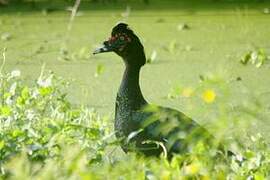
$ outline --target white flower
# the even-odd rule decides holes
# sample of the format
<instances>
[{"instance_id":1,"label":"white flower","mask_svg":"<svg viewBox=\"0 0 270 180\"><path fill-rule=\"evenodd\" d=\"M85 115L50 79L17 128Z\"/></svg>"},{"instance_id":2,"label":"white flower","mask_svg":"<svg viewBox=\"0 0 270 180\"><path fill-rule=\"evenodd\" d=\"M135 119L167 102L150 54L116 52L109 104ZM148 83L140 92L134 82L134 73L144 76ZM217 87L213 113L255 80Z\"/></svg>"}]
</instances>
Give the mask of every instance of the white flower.
<instances>
[{"instance_id":1,"label":"white flower","mask_svg":"<svg viewBox=\"0 0 270 180\"><path fill-rule=\"evenodd\" d=\"M38 95L39 95L39 91L36 89L35 89L32 94L32 98L37 99Z\"/></svg>"},{"instance_id":2,"label":"white flower","mask_svg":"<svg viewBox=\"0 0 270 180\"><path fill-rule=\"evenodd\" d=\"M45 87L50 87L52 84L52 76L48 77L47 79L43 79L39 78L37 82L39 86L43 87L47 88Z\"/></svg>"},{"instance_id":3,"label":"white flower","mask_svg":"<svg viewBox=\"0 0 270 180\"><path fill-rule=\"evenodd\" d=\"M30 121L34 119L35 115L33 110L27 110L26 112L26 116L29 121L30 119Z\"/></svg>"},{"instance_id":4,"label":"white flower","mask_svg":"<svg viewBox=\"0 0 270 180\"><path fill-rule=\"evenodd\" d=\"M11 86L9 91L12 96L15 95L16 90L17 86L17 84L15 81Z\"/></svg>"},{"instance_id":5,"label":"white flower","mask_svg":"<svg viewBox=\"0 0 270 180\"><path fill-rule=\"evenodd\" d=\"M10 127L10 125L13 120L14 119L10 116L6 118L3 124L3 127Z\"/></svg>"},{"instance_id":6,"label":"white flower","mask_svg":"<svg viewBox=\"0 0 270 180\"><path fill-rule=\"evenodd\" d=\"M238 153L236 156L236 159L241 162L243 161L243 156L239 155Z\"/></svg>"},{"instance_id":7,"label":"white flower","mask_svg":"<svg viewBox=\"0 0 270 180\"><path fill-rule=\"evenodd\" d=\"M19 70L13 70L11 73L11 77L17 77L21 76L21 71Z\"/></svg>"},{"instance_id":8,"label":"white flower","mask_svg":"<svg viewBox=\"0 0 270 180\"><path fill-rule=\"evenodd\" d=\"M7 98L5 102L6 102L7 105L12 105L13 102L10 96L9 98Z\"/></svg>"}]
</instances>

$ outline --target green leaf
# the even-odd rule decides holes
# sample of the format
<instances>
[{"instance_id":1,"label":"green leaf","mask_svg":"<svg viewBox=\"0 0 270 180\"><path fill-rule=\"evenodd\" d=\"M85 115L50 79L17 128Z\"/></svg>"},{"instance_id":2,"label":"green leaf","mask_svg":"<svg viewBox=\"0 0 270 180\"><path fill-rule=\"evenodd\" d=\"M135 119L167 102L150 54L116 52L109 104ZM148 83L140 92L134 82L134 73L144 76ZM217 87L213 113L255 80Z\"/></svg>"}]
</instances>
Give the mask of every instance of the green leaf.
<instances>
[{"instance_id":1,"label":"green leaf","mask_svg":"<svg viewBox=\"0 0 270 180\"><path fill-rule=\"evenodd\" d=\"M178 31L187 30L191 28L187 25L189 24L183 23L182 23L178 25L177 28Z\"/></svg>"},{"instance_id":2,"label":"green leaf","mask_svg":"<svg viewBox=\"0 0 270 180\"><path fill-rule=\"evenodd\" d=\"M6 41L12 40L11 39L12 37L10 33L6 32L7 33L3 33L1 36L1 40Z\"/></svg>"},{"instance_id":3,"label":"green leaf","mask_svg":"<svg viewBox=\"0 0 270 180\"><path fill-rule=\"evenodd\" d=\"M2 140L0 142L0 150L2 150L5 146L5 142L6 141Z\"/></svg>"},{"instance_id":4,"label":"green leaf","mask_svg":"<svg viewBox=\"0 0 270 180\"><path fill-rule=\"evenodd\" d=\"M83 47L79 50L78 54L78 58L81 59L88 59L89 57L88 48L84 47Z\"/></svg>"},{"instance_id":5,"label":"green leaf","mask_svg":"<svg viewBox=\"0 0 270 180\"><path fill-rule=\"evenodd\" d=\"M250 62L251 62L251 64L255 65L255 67L259 68L264 64L265 64L268 59L268 58L264 50L262 49L258 49L256 50L247 52L241 59L240 62L245 65Z\"/></svg>"},{"instance_id":6,"label":"green leaf","mask_svg":"<svg viewBox=\"0 0 270 180\"><path fill-rule=\"evenodd\" d=\"M257 172L254 177L254 180L264 180L268 177L266 177L262 174L261 174L258 172Z\"/></svg>"},{"instance_id":7,"label":"green leaf","mask_svg":"<svg viewBox=\"0 0 270 180\"><path fill-rule=\"evenodd\" d=\"M40 95L44 97L45 96L49 95L53 92L53 88L49 87L43 87L39 88L39 91Z\"/></svg>"},{"instance_id":8,"label":"green leaf","mask_svg":"<svg viewBox=\"0 0 270 180\"><path fill-rule=\"evenodd\" d=\"M251 52L249 52L243 56L240 61L241 63L245 65L250 61L251 57Z\"/></svg>"},{"instance_id":9,"label":"green leaf","mask_svg":"<svg viewBox=\"0 0 270 180\"><path fill-rule=\"evenodd\" d=\"M16 138L23 135L24 133L22 130L16 129L12 132L12 137L15 138Z\"/></svg>"},{"instance_id":10,"label":"green leaf","mask_svg":"<svg viewBox=\"0 0 270 180\"><path fill-rule=\"evenodd\" d=\"M169 47L170 48L168 48L170 53L174 53L177 46L176 41L174 40L170 42Z\"/></svg>"},{"instance_id":11,"label":"green leaf","mask_svg":"<svg viewBox=\"0 0 270 180\"><path fill-rule=\"evenodd\" d=\"M29 88L28 87L24 87L21 92L21 97L26 100L27 99L30 97Z\"/></svg>"},{"instance_id":12,"label":"green leaf","mask_svg":"<svg viewBox=\"0 0 270 180\"><path fill-rule=\"evenodd\" d=\"M104 71L105 69L104 65L100 64L98 64L96 68L95 77L97 77L101 75Z\"/></svg>"},{"instance_id":13,"label":"green leaf","mask_svg":"<svg viewBox=\"0 0 270 180\"><path fill-rule=\"evenodd\" d=\"M254 157L255 157L256 154L253 152L249 150L248 150L244 153L244 157L248 159L250 159Z\"/></svg>"},{"instance_id":14,"label":"green leaf","mask_svg":"<svg viewBox=\"0 0 270 180\"><path fill-rule=\"evenodd\" d=\"M5 92L4 95L4 99L6 99L10 97L11 97L11 93L7 92Z\"/></svg>"},{"instance_id":15,"label":"green leaf","mask_svg":"<svg viewBox=\"0 0 270 180\"><path fill-rule=\"evenodd\" d=\"M21 106L25 105L25 99L20 96L19 96L16 101L16 104L19 106Z\"/></svg>"},{"instance_id":16,"label":"green leaf","mask_svg":"<svg viewBox=\"0 0 270 180\"><path fill-rule=\"evenodd\" d=\"M11 115L12 109L11 108L7 106L2 106L4 107L1 107L0 111L2 116L6 117L10 115Z\"/></svg>"},{"instance_id":17,"label":"green leaf","mask_svg":"<svg viewBox=\"0 0 270 180\"><path fill-rule=\"evenodd\" d=\"M156 60L157 54L156 50L153 50L152 54L151 54L150 58L147 59L147 63L151 64L152 63Z\"/></svg>"}]
</instances>

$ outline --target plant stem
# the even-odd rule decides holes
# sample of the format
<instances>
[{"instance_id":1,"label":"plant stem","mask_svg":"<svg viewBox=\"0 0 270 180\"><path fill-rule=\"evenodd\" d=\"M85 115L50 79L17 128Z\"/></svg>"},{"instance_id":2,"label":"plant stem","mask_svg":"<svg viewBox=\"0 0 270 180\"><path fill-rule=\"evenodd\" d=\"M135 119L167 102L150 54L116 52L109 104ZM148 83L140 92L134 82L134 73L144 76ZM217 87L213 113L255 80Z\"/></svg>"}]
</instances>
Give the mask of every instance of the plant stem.
<instances>
[{"instance_id":1,"label":"plant stem","mask_svg":"<svg viewBox=\"0 0 270 180\"><path fill-rule=\"evenodd\" d=\"M7 48L4 48L3 55L3 60L2 64L0 68L0 72L1 84L1 93L2 99L1 97L2 102L1 100L1 104L3 107L5 103L4 96L5 91L4 86L5 88L4 83L5 83L4 79L4 75L2 73L6 60L6 52Z\"/></svg>"},{"instance_id":2,"label":"plant stem","mask_svg":"<svg viewBox=\"0 0 270 180\"><path fill-rule=\"evenodd\" d=\"M68 27L68 32L71 30L72 26L74 20L79 7L81 0L76 0L76 1L72 9L71 14L71 15Z\"/></svg>"}]
</instances>

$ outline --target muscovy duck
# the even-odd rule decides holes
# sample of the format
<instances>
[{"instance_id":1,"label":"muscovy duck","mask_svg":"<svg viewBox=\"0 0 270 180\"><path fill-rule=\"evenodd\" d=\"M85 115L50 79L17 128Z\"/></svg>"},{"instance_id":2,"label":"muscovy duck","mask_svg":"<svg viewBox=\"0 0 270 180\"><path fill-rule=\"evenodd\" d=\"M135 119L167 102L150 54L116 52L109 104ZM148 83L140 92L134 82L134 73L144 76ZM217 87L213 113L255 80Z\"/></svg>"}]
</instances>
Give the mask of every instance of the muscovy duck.
<instances>
[{"instance_id":1,"label":"muscovy duck","mask_svg":"<svg viewBox=\"0 0 270 180\"><path fill-rule=\"evenodd\" d=\"M214 145L220 146L215 143L214 138L206 129L184 114L176 110L169 108L151 105L146 101L141 91L139 83L139 79L141 67L146 63L146 59L143 46L139 39L126 23L120 23L112 29L111 36L108 41L105 41L102 46L94 51L94 54L109 52L114 52L119 55L123 59L125 66L125 70L121 84L117 95L115 107L115 128L116 136L121 142L122 149L126 152L133 150L139 151L148 156L158 156L163 152L170 157L175 153L179 153L183 154L188 153L202 144L206 147Z\"/></svg>"}]
</instances>

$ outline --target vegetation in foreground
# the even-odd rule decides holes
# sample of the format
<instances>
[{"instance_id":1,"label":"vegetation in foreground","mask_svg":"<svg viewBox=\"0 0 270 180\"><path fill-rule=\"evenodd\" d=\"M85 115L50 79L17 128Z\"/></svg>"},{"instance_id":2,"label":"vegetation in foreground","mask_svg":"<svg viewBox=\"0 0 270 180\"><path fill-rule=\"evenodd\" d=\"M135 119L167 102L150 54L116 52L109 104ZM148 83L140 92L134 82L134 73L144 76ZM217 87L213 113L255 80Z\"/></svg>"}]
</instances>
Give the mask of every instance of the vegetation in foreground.
<instances>
[{"instance_id":1,"label":"vegetation in foreground","mask_svg":"<svg viewBox=\"0 0 270 180\"><path fill-rule=\"evenodd\" d=\"M83 106L75 107L69 102L66 91L68 83L51 73L43 73L34 81L29 84L20 75L20 71L16 70L9 73L1 73L0 108L0 179L146 179L265 179L269 179L270 165L270 156L269 147L262 135L250 133L237 135L245 138L245 143L238 141L238 137L234 137L229 143L236 147L238 156L218 162L212 158L211 152L205 152L202 144L196 150L187 156L177 155L169 162L163 157L159 158L147 158L134 154L123 155L116 140L112 128L112 118L99 116L94 110ZM225 41L224 36L229 40L245 38L244 43L255 41L255 44L267 48L267 43L264 39L267 32L266 23L259 23L258 19L263 22L267 22L262 15L253 22L248 18L255 19L239 11L238 16L240 21L233 21L227 18L223 23L216 26L204 22L212 20L214 23L219 21L219 17L212 17L202 18L202 23L196 23L196 16L182 18L177 16L177 20L166 17L145 18L156 27L162 27L161 32L169 32L169 28L173 29L171 36L163 36L162 42L170 42L168 48L158 44L159 49L153 51L149 62L158 65L160 59L172 59L169 53L176 59L181 59L177 53L182 47L183 53L195 54L196 50L200 50L200 56L204 51L212 57L203 59L226 59L219 57L225 53L221 53L214 48L216 42L222 51L229 46L235 47L237 53L247 50L243 45L230 41ZM228 104L226 100L227 96L221 97L219 91L225 91L227 81L210 75L206 77L203 73L200 77L201 84L197 87L174 87L168 95L168 99L191 99L197 102L203 101L210 104L218 100L221 106L213 110L217 113L219 122L217 131L221 130L225 131L233 126L232 121L238 118L238 123L249 124L251 119L262 119L265 123L269 119L260 115L268 113L267 107L260 107L266 104L260 104L259 100L254 98L254 103L248 103L243 106L230 106L230 110L224 108L224 104ZM2 29L1 36L2 46L8 46L14 56L10 59L14 61L22 57L21 50L18 45L24 46L29 42L18 37L32 37L32 33L36 35L37 41L42 42L41 37L48 29L41 25L46 23L36 23L41 28L33 31L33 18L25 19L20 14L14 20L12 16L2 16L0 22ZM50 14L50 9L45 9L39 14L45 17L38 21L51 23L53 28L59 30L48 38L60 40L62 31L67 25L51 19L59 14ZM245 65L253 64L257 67L261 67L266 61L264 52L260 50L248 51L239 62ZM194 35L193 26L211 33L210 37L217 36L221 38L219 41L206 44ZM235 27L231 34L242 35L232 38L228 38L223 34L214 34L222 30L213 28L221 28L225 32ZM80 34L97 34L95 30L90 30L84 23L82 14L79 27L88 31ZM81 48L78 58L71 58L73 62L78 59L84 59L85 47ZM175 37L176 25L177 31L191 34L178 35L182 40L172 41ZM34 52L39 55L45 54L43 44ZM98 65L95 76L99 76L104 70L104 66ZM61 49L62 60L69 61L65 49ZM129 20L138 24L142 20L132 16ZM47 56L41 59L53 59L57 56L58 50L51 57ZM192 60L197 59L198 54L184 59ZM81 38L80 43L84 41L88 45L89 38ZM205 50L217 51L217 57ZM242 78L249 78L244 75L236 78L240 83ZM188 42L192 45L181 44L180 49L178 42ZM115 21L120 18L110 17L109 21ZM265 16L270 13L266 7L264 11ZM74 35L82 32L75 28ZM174 21L173 28L167 25ZM25 59L34 59L29 54ZM193 37L194 42L190 42L189 37ZM231 51L232 59L237 59ZM182 22L188 20L188 26ZM238 31L240 26L241 33L233 33ZM45 52L49 46L50 44L45 46ZM245 74L251 73L249 68ZM97 41L90 39L93 44ZM249 83L256 81L252 78ZM220 41L228 43L219 44ZM51 49L59 49L58 46ZM208 64L204 60L202 64ZM247 159L241 159L241 155ZM207 45L210 47L201 48ZM86 16L89 20L91 16ZM98 17L93 15L93 19ZM57 65L53 62L53 67ZM176 75L175 70L172 75ZM28 51L24 54L33 52ZM200 33L205 31L196 31ZM100 94L94 96L100 97ZM218 83L215 87L214 83Z\"/></svg>"},{"instance_id":2,"label":"vegetation in foreground","mask_svg":"<svg viewBox=\"0 0 270 180\"><path fill-rule=\"evenodd\" d=\"M171 161L167 161L164 157L159 158L147 158L132 153L122 156L116 154L119 145L115 139L111 126L112 119L105 117L100 117L95 111L85 107L73 107L67 99L65 90L68 83L61 78L57 77L52 73L45 73L42 71L39 77L31 86L26 84L20 75L20 71L16 70L9 73L1 73L0 140L0 165L1 179L121 179L184 179L188 178L193 179L247 179L267 179L270 175L270 151L262 136L259 134L248 137L248 143L243 147L237 156L219 161L215 160L211 152L205 151L203 143L191 153L187 155L176 155ZM209 93L204 96L210 97ZM241 156L246 158L244 161Z\"/></svg>"}]
</instances>

